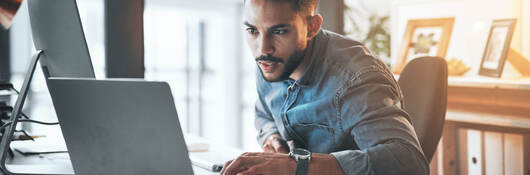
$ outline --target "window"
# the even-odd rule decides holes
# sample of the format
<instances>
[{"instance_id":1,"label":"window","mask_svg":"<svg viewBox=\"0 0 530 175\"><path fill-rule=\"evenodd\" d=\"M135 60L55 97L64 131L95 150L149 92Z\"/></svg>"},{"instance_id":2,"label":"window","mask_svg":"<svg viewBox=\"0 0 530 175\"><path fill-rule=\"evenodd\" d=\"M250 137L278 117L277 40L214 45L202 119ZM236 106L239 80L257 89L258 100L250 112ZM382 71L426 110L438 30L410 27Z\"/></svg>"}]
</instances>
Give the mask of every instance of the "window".
<instances>
[{"instance_id":1,"label":"window","mask_svg":"<svg viewBox=\"0 0 530 175\"><path fill-rule=\"evenodd\" d=\"M222 2L214 4L207 2L196 2L190 3L159 0L146 1L144 17L145 47L145 79L167 81L170 85L182 128L185 132L204 137L216 143L243 148L251 147L249 141L257 145L255 138L255 130L253 126L254 98L251 94L255 94L254 70L255 64L252 63L246 47L242 40L244 32L241 27L241 16L242 4L238 2Z\"/></svg>"},{"instance_id":2,"label":"window","mask_svg":"<svg viewBox=\"0 0 530 175\"><path fill-rule=\"evenodd\" d=\"M222 2L218 3L204 2L191 2L164 0L146 0L144 12L145 80L167 81L170 85L182 128L186 132L202 136L216 143L239 147L248 150L258 150L254 125L254 102L257 97L255 85L255 65L246 45L243 41L244 31L241 24L242 2ZM104 14L104 0L77 0L80 15L96 75L99 79L105 77ZM34 51L28 14L26 10L18 15L12 27L11 40L13 45L11 54L12 80L17 88L21 86L31 55ZM28 100L24 111L34 119L45 121L56 121L56 115L41 70L37 69ZM63 142L60 126L46 126L31 124L20 124L25 129L36 134L45 134L52 143Z\"/></svg>"}]
</instances>

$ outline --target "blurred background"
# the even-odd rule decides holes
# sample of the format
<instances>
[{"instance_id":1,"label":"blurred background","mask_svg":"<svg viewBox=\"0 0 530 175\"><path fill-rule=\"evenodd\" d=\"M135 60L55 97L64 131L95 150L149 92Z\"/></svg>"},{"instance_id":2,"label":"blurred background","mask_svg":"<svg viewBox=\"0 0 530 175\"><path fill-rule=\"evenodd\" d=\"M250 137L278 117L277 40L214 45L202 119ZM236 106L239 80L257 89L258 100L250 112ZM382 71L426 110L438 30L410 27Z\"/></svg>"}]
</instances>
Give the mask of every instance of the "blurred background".
<instances>
[{"instance_id":1,"label":"blurred background","mask_svg":"<svg viewBox=\"0 0 530 175\"><path fill-rule=\"evenodd\" d=\"M257 97L255 86L256 66L243 38L245 33L241 22L243 6L242 0L204 0L200 1L168 0L77 0L79 10L94 68L98 79L109 77L122 77L143 78L156 81L167 81L171 86L182 128L186 132L206 138L216 143L235 147L250 151L260 151L255 138L257 132L254 128L254 103ZM446 58L456 58L472 69L463 77L478 77L479 67L486 45L491 24L493 19L518 18L511 47L526 58L530 58L530 0L321 0L318 12L324 16L324 28L347 36L364 43L376 55L390 67L395 65L408 20L428 18L455 17L454 26ZM9 30L0 29L0 81L12 82L19 89L30 58L34 52L27 8L23 3ZM38 68L24 111L36 120L56 121L55 113L42 73ZM19 127L32 133L45 135L54 142L64 142L59 126L46 126L21 123ZM505 65L503 77L515 77L520 75L510 62ZM127 43L132 43L132 47L111 41L121 36L129 36ZM529 164L525 157L530 151L521 152L521 170ZM115 51L129 51L132 57L117 57ZM524 133L521 137L521 148L528 148L527 137ZM521 87L527 87L525 82L509 82ZM523 113L530 107L521 104ZM443 166L444 161L440 157L438 165ZM530 129L530 125L523 120L523 125ZM520 93L528 95L528 90ZM444 174L442 170L435 171ZM489 79L484 81L488 85ZM479 174L485 173L481 169Z\"/></svg>"}]
</instances>

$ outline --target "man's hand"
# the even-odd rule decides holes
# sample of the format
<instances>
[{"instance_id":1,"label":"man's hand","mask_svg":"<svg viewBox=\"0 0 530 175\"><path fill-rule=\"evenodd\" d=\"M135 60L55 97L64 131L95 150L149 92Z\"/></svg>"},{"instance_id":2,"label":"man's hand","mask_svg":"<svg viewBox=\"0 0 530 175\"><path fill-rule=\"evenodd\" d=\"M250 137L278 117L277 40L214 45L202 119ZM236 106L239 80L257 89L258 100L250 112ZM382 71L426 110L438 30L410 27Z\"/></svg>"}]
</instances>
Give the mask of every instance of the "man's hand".
<instances>
[{"instance_id":1,"label":"man's hand","mask_svg":"<svg viewBox=\"0 0 530 175\"><path fill-rule=\"evenodd\" d=\"M289 157L288 154L278 153L244 153L236 159L229 161L225 164L223 169L220 174L223 175L254 175L258 174L267 175L280 175L284 174L289 175L295 174L297 163L296 165L296 161Z\"/></svg>"},{"instance_id":2,"label":"man's hand","mask_svg":"<svg viewBox=\"0 0 530 175\"><path fill-rule=\"evenodd\" d=\"M264 152L273 153L287 153L291 150L290 149L288 142L282 139L280 135L276 134L274 134L267 138L263 146ZM288 141L291 142L292 145L292 141Z\"/></svg>"},{"instance_id":3,"label":"man's hand","mask_svg":"<svg viewBox=\"0 0 530 175\"><path fill-rule=\"evenodd\" d=\"M295 174L297 165L296 161L289 157L288 154L278 153L245 153L235 159L227 162L221 172L221 175L254 175L258 174L263 175L291 175ZM320 175L324 174L329 175L343 175L342 170L337 160L331 154L325 154L313 153L308 169L308 175Z\"/></svg>"}]
</instances>

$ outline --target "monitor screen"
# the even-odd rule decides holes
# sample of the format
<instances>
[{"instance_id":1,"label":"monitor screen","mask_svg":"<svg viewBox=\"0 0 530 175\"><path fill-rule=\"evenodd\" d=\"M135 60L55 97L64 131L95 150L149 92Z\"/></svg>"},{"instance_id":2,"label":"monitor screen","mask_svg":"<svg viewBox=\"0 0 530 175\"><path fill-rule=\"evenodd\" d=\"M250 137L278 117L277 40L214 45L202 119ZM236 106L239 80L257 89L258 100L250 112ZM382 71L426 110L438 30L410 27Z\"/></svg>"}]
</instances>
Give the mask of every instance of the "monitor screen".
<instances>
[{"instance_id":1,"label":"monitor screen","mask_svg":"<svg viewBox=\"0 0 530 175\"><path fill-rule=\"evenodd\" d=\"M92 65L81 22L75 0L28 0L28 8L33 37L33 41L36 49L44 51L39 61L47 78L52 77L72 77L95 78L95 76Z\"/></svg>"}]
</instances>

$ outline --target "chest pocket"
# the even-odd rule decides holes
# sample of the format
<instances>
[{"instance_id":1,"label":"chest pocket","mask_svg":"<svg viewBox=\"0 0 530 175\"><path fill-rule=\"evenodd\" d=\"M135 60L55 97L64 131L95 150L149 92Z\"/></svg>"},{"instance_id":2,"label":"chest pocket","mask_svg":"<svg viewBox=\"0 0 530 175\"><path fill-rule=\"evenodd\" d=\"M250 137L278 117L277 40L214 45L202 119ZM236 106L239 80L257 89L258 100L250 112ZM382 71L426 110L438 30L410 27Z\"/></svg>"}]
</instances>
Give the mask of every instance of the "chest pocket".
<instances>
[{"instance_id":1,"label":"chest pocket","mask_svg":"<svg viewBox=\"0 0 530 175\"><path fill-rule=\"evenodd\" d=\"M294 107L287 111L286 116L289 124L290 125L286 128L293 137L298 147L302 147L310 150L316 153L328 153L332 148L335 142L335 132L331 125L334 115L332 103L326 102L323 98L322 100L313 101L309 103L294 105Z\"/></svg>"}]
</instances>

